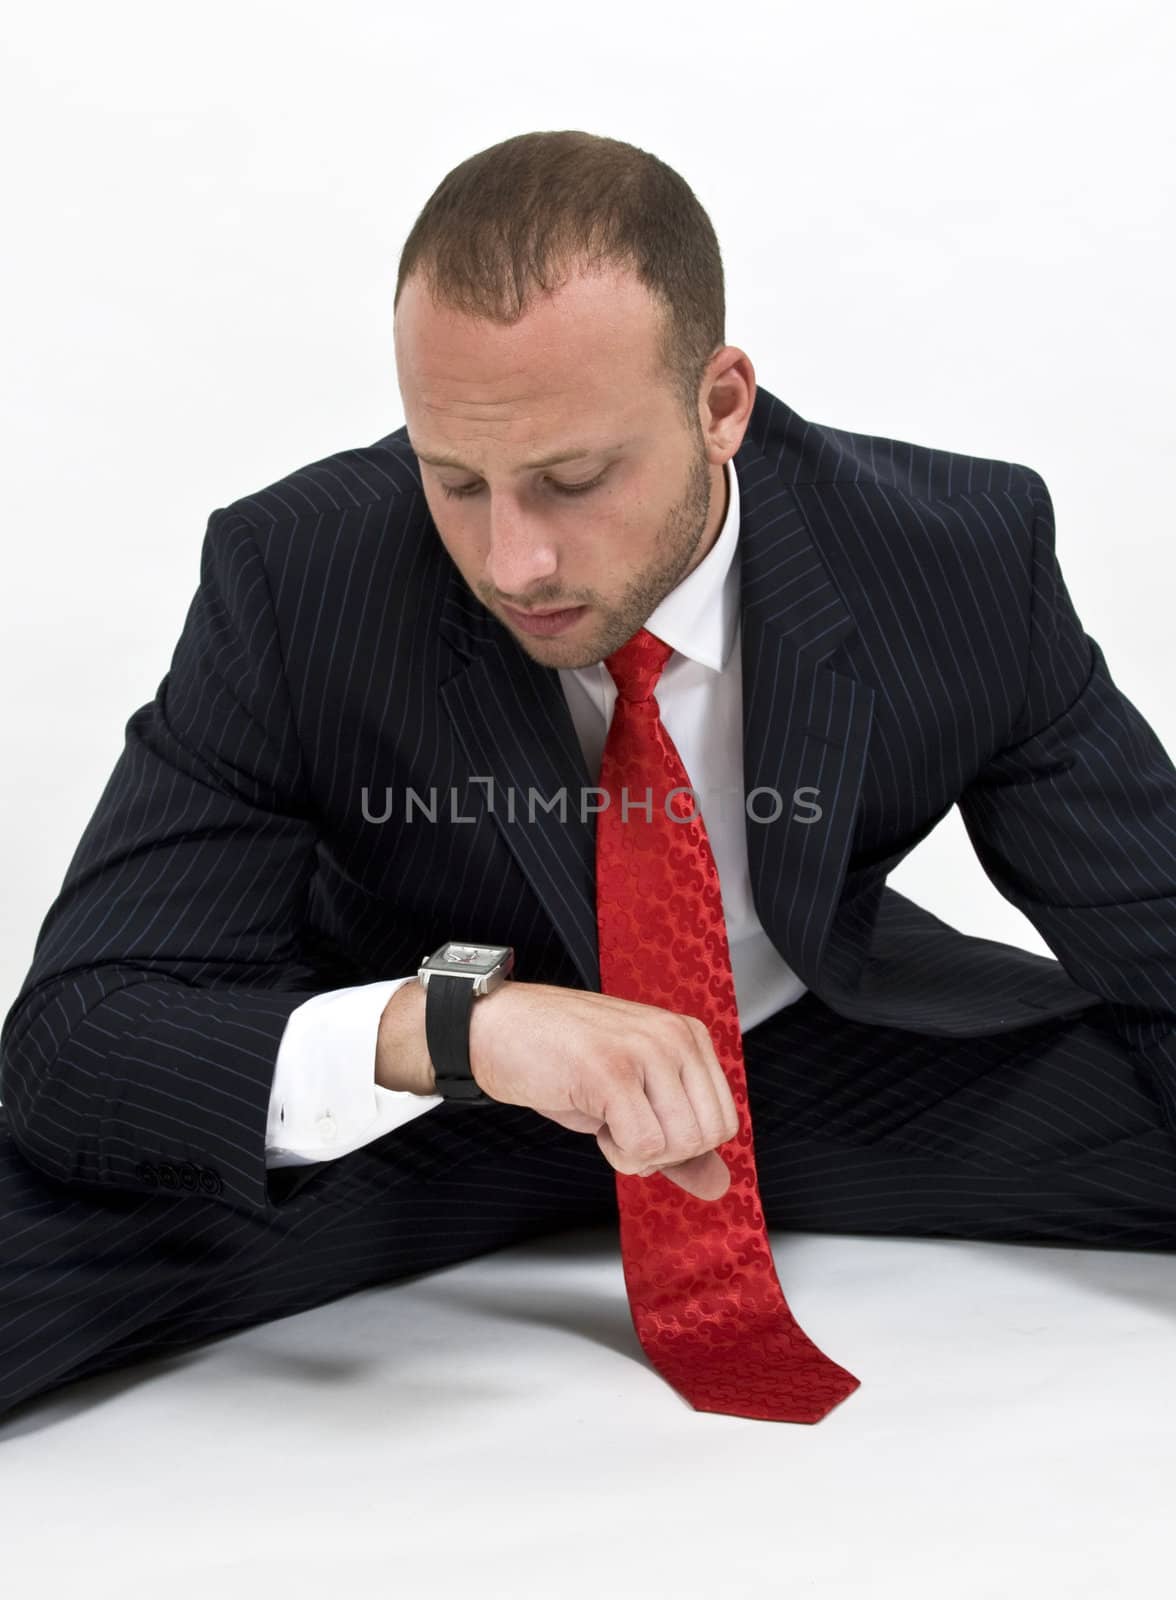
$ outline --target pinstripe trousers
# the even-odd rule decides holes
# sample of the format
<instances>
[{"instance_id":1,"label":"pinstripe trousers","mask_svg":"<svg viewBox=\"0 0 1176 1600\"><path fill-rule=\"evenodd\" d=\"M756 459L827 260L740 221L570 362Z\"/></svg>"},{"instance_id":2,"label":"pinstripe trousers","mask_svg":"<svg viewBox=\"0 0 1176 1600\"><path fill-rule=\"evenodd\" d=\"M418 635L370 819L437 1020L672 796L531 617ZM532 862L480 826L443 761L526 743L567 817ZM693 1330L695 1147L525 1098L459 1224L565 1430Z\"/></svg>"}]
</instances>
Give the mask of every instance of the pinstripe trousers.
<instances>
[{"instance_id":1,"label":"pinstripe trousers","mask_svg":"<svg viewBox=\"0 0 1176 1600\"><path fill-rule=\"evenodd\" d=\"M324 1165L266 1220L196 1194L79 1188L46 1178L17 1152L0 1107L0 1417L64 1384L331 1301L361 1288L436 1269L543 1233L616 1219L615 1176L591 1135L571 1133L524 1107L443 1105L357 1151ZM769 1228L840 1233L932 1236L1162 1250L1176 1249L1176 1139L1164 1123L1158 1100L1108 1025L1102 1005L993 1036L945 1039L843 1019L810 992L772 1021L770 1051L750 1029L743 1038L760 1189Z\"/></svg>"}]
</instances>

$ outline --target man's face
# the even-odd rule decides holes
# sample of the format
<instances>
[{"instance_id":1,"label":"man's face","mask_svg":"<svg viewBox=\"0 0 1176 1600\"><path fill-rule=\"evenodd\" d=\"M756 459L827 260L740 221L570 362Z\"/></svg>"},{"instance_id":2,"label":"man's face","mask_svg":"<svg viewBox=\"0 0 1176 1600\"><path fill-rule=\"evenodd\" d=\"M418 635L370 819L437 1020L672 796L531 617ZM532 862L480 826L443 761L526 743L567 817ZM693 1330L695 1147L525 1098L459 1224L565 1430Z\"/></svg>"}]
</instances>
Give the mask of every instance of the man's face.
<instances>
[{"instance_id":1,"label":"man's face","mask_svg":"<svg viewBox=\"0 0 1176 1600\"><path fill-rule=\"evenodd\" d=\"M667 380L656 369L657 305L634 276L612 271L601 276L573 275L555 296L540 299L512 329L435 308L418 277L406 281L395 316L394 337L398 376L410 444L419 459L426 501L443 543L467 584L534 660L551 667L581 667L604 659L636 633L660 601L710 550L726 514L725 460L738 448L747 416L720 419L711 435L686 427ZM707 371L733 365L743 375L728 385L736 413L749 411L755 384L746 356L725 346ZM526 612L581 607L570 625L547 637L526 631L509 608ZM581 458L538 468L532 463L572 450L588 452ZM440 466L422 458L445 455L461 464Z\"/></svg>"}]
</instances>

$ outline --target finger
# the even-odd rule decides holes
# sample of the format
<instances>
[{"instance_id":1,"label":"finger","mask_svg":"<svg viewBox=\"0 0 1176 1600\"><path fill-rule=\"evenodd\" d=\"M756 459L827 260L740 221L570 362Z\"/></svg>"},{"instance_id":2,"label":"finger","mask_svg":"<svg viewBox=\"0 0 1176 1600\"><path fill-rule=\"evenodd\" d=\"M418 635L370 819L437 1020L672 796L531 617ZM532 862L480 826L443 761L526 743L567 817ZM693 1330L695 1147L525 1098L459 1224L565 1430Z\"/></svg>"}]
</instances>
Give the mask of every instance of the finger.
<instances>
[{"instance_id":1,"label":"finger","mask_svg":"<svg viewBox=\"0 0 1176 1600\"><path fill-rule=\"evenodd\" d=\"M684 1161L702 1155L709 1147L696 1107L689 1092L685 1076L687 1067L697 1063L697 1050L688 1045L678 1053L668 1053L653 1062L645 1076L645 1095L664 1133L664 1151L655 1155L652 1162L647 1157L640 1165L665 1165ZM701 1112L707 1115L708 1103L704 1097Z\"/></svg>"},{"instance_id":2,"label":"finger","mask_svg":"<svg viewBox=\"0 0 1176 1600\"><path fill-rule=\"evenodd\" d=\"M721 1102L718 1087L715 1082L712 1069L700 1054L686 1061L682 1070L683 1086L693 1108L702 1136L705 1150L714 1150L732 1138L731 1127L738 1131L738 1117L730 1117Z\"/></svg>"},{"instance_id":3,"label":"finger","mask_svg":"<svg viewBox=\"0 0 1176 1600\"><path fill-rule=\"evenodd\" d=\"M703 1022L697 1037L699 1056L706 1066L721 1112L725 1130L724 1142L737 1134L739 1127L739 1112L726 1074L718 1057L709 1028Z\"/></svg>"},{"instance_id":4,"label":"finger","mask_svg":"<svg viewBox=\"0 0 1176 1600\"><path fill-rule=\"evenodd\" d=\"M597 1141L606 1157L619 1172L634 1173L639 1166L647 1165L667 1149L666 1133L647 1096L641 1075L634 1071L619 1072L608 1085L601 1108L605 1124L596 1132Z\"/></svg>"}]
</instances>

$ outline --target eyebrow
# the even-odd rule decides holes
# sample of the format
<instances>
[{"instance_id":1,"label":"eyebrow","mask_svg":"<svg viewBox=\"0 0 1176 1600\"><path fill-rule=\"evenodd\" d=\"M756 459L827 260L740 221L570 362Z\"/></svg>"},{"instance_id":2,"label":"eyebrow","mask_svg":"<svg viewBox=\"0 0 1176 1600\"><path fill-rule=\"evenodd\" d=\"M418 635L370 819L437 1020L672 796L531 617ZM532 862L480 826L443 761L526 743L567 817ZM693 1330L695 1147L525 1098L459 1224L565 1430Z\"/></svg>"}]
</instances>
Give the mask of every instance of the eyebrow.
<instances>
[{"instance_id":1,"label":"eyebrow","mask_svg":"<svg viewBox=\"0 0 1176 1600\"><path fill-rule=\"evenodd\" d=\"M576 448L524 464L519 471L535 470L597 455L617 452L624 447L621 443L615 445L593 448ZM477 470L469 467L451 455L434 455L426 454L412 447L418 459L435 466L449 467L472 472Z\"/></svg>"}]
</instances>

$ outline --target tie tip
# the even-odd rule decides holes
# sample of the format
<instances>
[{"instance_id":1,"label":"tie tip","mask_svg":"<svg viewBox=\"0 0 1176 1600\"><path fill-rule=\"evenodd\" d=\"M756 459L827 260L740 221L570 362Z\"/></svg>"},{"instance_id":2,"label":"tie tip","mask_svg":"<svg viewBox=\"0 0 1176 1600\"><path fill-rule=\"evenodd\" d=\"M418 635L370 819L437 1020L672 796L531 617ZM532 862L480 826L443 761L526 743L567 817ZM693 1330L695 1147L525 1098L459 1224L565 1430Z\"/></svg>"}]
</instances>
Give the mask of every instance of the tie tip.
<instances>
[{"instance_id":1,"label":"tie tip","mask_svg":"<svg viewBox=\"0 0 1176 1600\"><path fill-rule=\"evenodd\" d=\"M744 1417L749 1420L777 1421L812 1425L822 1420L861 1386L861 1380L846 1372L839 1387L817 1394L812 1393L760 1404L752 1401L744 1407L732 1402L709 1404L690 1401L696 1411L723 1415Z\"/></svg>"}]
</instances>

